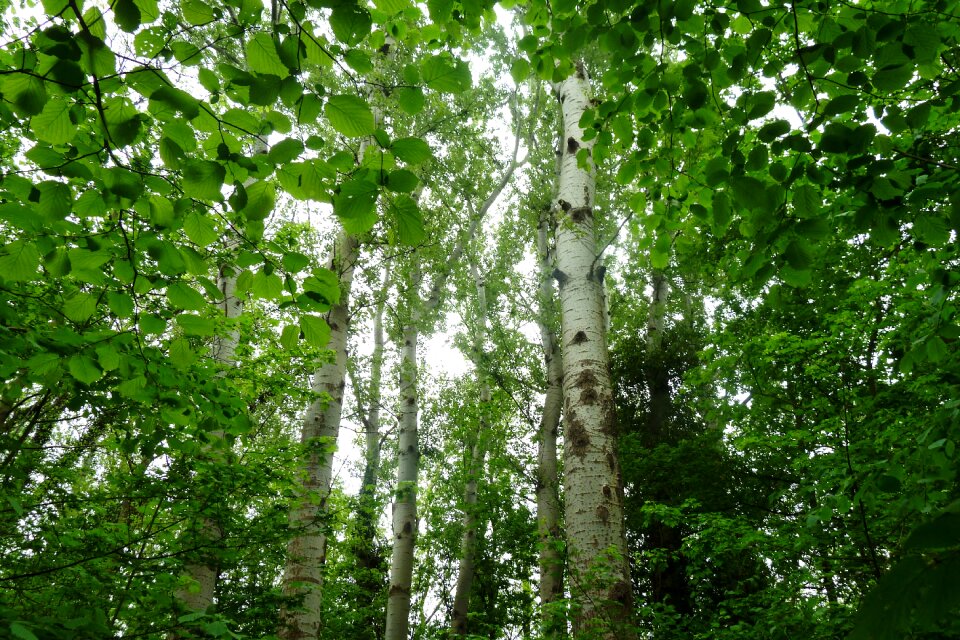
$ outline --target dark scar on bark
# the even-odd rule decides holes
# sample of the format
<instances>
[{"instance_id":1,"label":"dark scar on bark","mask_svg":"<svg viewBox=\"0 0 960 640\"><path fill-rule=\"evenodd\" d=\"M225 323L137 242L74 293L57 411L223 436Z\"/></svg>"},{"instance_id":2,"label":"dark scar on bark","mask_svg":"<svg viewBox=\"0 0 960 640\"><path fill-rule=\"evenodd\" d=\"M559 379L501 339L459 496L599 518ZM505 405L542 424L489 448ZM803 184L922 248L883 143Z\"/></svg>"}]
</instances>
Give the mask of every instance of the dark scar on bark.
<instances>
[{"instance_id":1,"label":"dark scar on bark","mask_svg":"<svg viewBox=\"0 0 960 640\"><path fill-rule=\"evenodd\" d=\"M566 437L572 453L581 458L585 455L586 450L590 443L590 439L582 422L577 418L575 414L569 413L566 422Z\"/></svg>"},{"instance_id":2,"label":"dark scar on bark","mask_svg":"<svg viewBox=\"0 0 960 640\"><path fill-rule=\"evenodd\" d=\"M584 331L578 331L572 339L570 344L574 345L578 345L588 341L588 339Z\"/></svg>"},{"instance_id":3,"label":"dark scar on bark","mask_svg":"<svg viewBox=\"0 0 960 640\"><path fill-rule=\"evenodd\" d=\"M596 508L596 514L597 518L603 522L607 522L609 519L609 511L605 506L601 505Z\"/></svg>"},{"instance_id":4,"label":"dark scar on bark","mask_svg":"<svg viewBox=\"0 0 960 640\"><path fill-rule=\"evenodd\" d=\"M571 209L572 205L564 200L560 199L562 200L558 200L558 204L563 211L567 212Z\"/></svg>"},{"instance_id":5,"label":"dark scar on bark","mask_svg":"<svg viewBox=\"0 0 960 640\"><path fill-rule=\"evenodd\" d=\"M568 153L572 154L576 153L580 146L578 142L575 138L569 137L567 141L567 149Z\"/></svg>"},{"instance_id":6,"label":"dark scar on bark","mask_svg":"<svg viewBox=\"0 0 960 640\"><path fill-rule=\"evenodd\" d=\"M592 207L581 207L573 210L570 213L572 221L576 223L580 223L592 216Z\"/></svg>"}]
</instances>

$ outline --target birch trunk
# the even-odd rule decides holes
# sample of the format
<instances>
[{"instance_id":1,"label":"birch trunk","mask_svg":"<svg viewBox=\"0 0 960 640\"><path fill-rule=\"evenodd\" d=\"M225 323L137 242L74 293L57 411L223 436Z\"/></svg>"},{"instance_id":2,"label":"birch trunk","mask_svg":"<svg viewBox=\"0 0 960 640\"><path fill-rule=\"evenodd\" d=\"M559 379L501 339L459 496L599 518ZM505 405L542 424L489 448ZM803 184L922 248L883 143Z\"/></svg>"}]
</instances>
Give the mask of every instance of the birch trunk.
<instances>
[{"instance_id":1,"label":"birch trunk","mask_svg":"<svg viewBox=\"0 0 960 640\"><path fill-rule=\"evenodd\" d=\"M577 636L617 640L636 637L630 626L633 601L624 525L622 477L618 460L616 418L609 368L602 295L594 225L594 202L595 182L591 163L586 170L578 165L577 154L580 149L590 150L592 143L584 140L579 120L589 105L589 83L582 63L577 64L576 72L557 86L557 96L562 106L563 132L558 194L557 269L561 304L563 364L566 523L572 596L575 603L574 631Z\"/></svg>"},{"instance_id":2,"label":"birch trunk","mask_svg":"<svg viewBox=\"0 0 960 640\"><path fill-rule=\"evenodd\" d=\"M281 637L286 640L319 639L322 620L322 570L325 562L327 541L322 522L331 485L333 454L339 430L345 381L349 299L358 249L357 238L341 231L328 267L338 273L341 287L341 300L330 309L327 319L331 332L328 348L334 352L334 359L316 371L312 383L312 390L316 396L306 411L300 441L309 448L304 465L302 490L291 512L290 523L295 534L288 544L287 563L283 579L283 593L287 596L304 598L296 608L284 608L281 612Z\"/></svg>"},{"instance_id":3,"label":"birch trunk","mask_svg":"<svg viewBox=\"0 0 960 640\"><path fill-rule=\"evenodd\" d=\"M538 223L537 246L540 263L540 290L538 322L545 364L547 385L539 429L537 482L536 491L538 521L541 619L544 639L559 638L566 626L562 613L552 605L563 597L563 561L560 547L561 543L557 443L563 396L562 385L562 356L554 328L556 317L556 305L551 276L553 265L548 244L549 212L543 212Z\"/></svg>"},{"instance_id":4,"label":"birch trunk","mask_svg":"<svg viewBox=\"0 0 960 640\"><path fill-rule=\"evenodd\" d=\"M209 548L197 561L190 562L184 566L185 584L176 590L175 597L190 612L206 611L213 603L220 566L213 548L224 534L221 524L216 518L207 516L201 520L197 537L200 545ZM217 285L223 296L223 301L218 303L218 308L227 320L239 317L242 312L242 300L236 296L236 276L231 266L223 265L219 271ZM239 339L238 331L230 329L227 334L216 339L212 347L212 355L217 364L224 368L219 375L223 375L226 368L233 367L236 362L236 350ZM225 436L223 430L215 430L209 435L217 441ZM214 454L225 464L222 454ZM205 453L212 454L209 445Z\"/></svg>"},{"instance_id":5,"label":"birch trunk","mask_svg":"<svg viewBox=\"0 0 960 640\"><path fill-rule=\"evenodd\" d=\"M408 636L414 553L417 525L416 497L417 491L419 455L418 434L418 374L417 354L420 318L418 294L420 279L419 272L414 271L408 303L411 307L410 318L402 330L402 340L399 393L400 401L397 484L393 509L393 545L386 617L385 640L407 640Z\"/></svg>"},{"instance_id":6,"label":"birch trunk","mask_svg":"<svg viewBox=\"0 0 960 640\"><path fill-rule=\"evenodd\" d=\"M491 397L491 393L483 368L482 358L486 327L486 291L485 284L475 265L471 260L471 273L476 285L477 295L477 320L473 338L473 348L477 373L480 380L480 412L479 428L468 445L471 452L464 493L463 532L461 542L461 552L454 599L451 626L451 635L455 637L465 637L467 633L470 598L475 569L476 542L478 531L477 504L477 492L478 478L483 472L485 453L484 443L488 427L486 413Z\"/></svg>"},{"instance_id":7,"label":"birch trunk","mask_svg":"<svg viewBox=\"0 0 960 640\"><path fill-rule=\"evenodd\" d=\"M381 386L385 344L383 325L384 310L390 275L388 268L384 274L376 304L373 322L373 347L369 385L366 393L355 392L365 430L365 458L362 482L357 501L356 530L353 552L358 565L356 578L359 598L355 605L355 609L363 619L361 626L370 637L382 637L383 618L378 613L377 602L381 593L383 556L376 544L378 509L377 496L381 457ZM353 376L354 390L362 389L362 382Z\"/></svg>"}]
</instances>

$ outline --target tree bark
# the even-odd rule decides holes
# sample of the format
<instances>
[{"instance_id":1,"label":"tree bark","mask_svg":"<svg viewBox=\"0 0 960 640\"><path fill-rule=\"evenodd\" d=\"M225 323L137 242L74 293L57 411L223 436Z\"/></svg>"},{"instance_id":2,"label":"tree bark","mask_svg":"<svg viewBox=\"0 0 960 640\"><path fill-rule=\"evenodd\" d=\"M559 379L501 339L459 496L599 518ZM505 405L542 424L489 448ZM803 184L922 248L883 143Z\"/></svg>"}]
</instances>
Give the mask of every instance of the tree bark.
<instances>
[{"instance_id":1,"label":"tree bark","mask_svg":"<svg viewBox=\"0 0 960 640\"><path fill-rule=\"evenodd\" d=\"M383 619L375 606L381 594L384 562L382 552L377 548L376 539L378 512L377 497L382 448L381 423L381 389L385 342L383 326L383 318L390 273L388 267L385 272L376 303L373 321L373 350L371 358L370 378L366 393L361 393L362 383L355 375L352 379L365 431L365 456L362 483L357 499L356 527L353 550L358 566L356 578L358 590L358 600L355 604L356 610L364 620L360 626L370 638L380 638L383 633Z\"/></svg>"},{"instance_id":2,"label":"tree bark","mask_svg":"<svg viewBox=\"0 0 960 640\"><path fill-rule=\"evenodd\" d=\"M477 506L477 492L478 478L482 475L486 450L485 441L488 425L486 413L491 397L491 393L484 370L483 355L483 346L486 330L487 315L485 283L472 260L469 267L477 289L477 318L473 338L473 348L475 363L480 384L479 428L467 443L471 453L469 458L464 494L463 532L461 542L461 552L456 584L451 624L451 635L455 637L465 637L467 633L471 589L475 572L475 559L478 529Z\"/></svg>"},{"instance_id":3,"label":"tree bark","mask_svg":"<svg viewBox=\"0 0 960 640\"><path fill-rule=\"evenodd\" d=\"M329 310L327 318L331 331L329 349L334 352L334 359L316 371L312 383L312 390L316 396L306 411L300 439L308 451L302 470L303 478L302 488L290 515L290 524L295 533L288 545L288 557L283 580L283 595L304 598L297 607L284 607L281 613L281 638L288 640L319 638L322 621L322 572L326 557L327 540L323 522L331 487L333 454L339 431L345 382L348 311L354 268L359 252L356 238L342 231L327 266L339 274L341 289L340 301Z\"/></svg>"},{"instance_id":4,"label":"tree bark","mask_svg":"<svg viewBox=\"0 0 960 640\"><path fill-rule=\"evenodd\" d=\"M561 303L563 356L565 497L571 592L575 603L574 634L613 640L636 637L630 626L633 602L624 525L622 479L617 453L617 431L603 313L602 286L594 227L594 177L590 158L585 169L578 164L577 154L583 148L589 153L593 142L584 140L579 120L589 105L589 83L582 63L577 63L576 72L557 86L557 97L562 106L563 132L558 194L557 267Z\"/></svg>"},{"instance_id":5,"label":"tree bark","mask_svg":"<svg viewBox=\"0 0 960 640\"><path fill-rule=\"evenodd\" d=\"M420 279L419 271L414 268L407 303L410 308L410 316L402 331L402 340L399 395L400 399L400 423L397 484L393 509L393 545L386 617L385 640L407 640L408 635L414 553L417 530L416 500L419 462L418 423L418 373L417 354L420 317L418 294Z\"/></svg>"},{"instance_id":6,"label":"tree bark","mask_svg":"<svg viewBox=\"0 0 960 640\"><path fill-rule=\"evenodd\" d=\"M539 588L543 637L549 640L560 636L566 626L563 614L552 605L563 597L563 559L561 551L560 506L557 452L557 441L563 397L562 384L562 356L554 327L557 313L552 278L553 265L548 244L548 228L551 217L547 211L541 213L538 225L537 246L540 263L540 279L538 325L540 333L546 373L546 386L543 410L539 427L537 480L536 491L538 522L540 583Z\"/></svg>"}]
</instances>

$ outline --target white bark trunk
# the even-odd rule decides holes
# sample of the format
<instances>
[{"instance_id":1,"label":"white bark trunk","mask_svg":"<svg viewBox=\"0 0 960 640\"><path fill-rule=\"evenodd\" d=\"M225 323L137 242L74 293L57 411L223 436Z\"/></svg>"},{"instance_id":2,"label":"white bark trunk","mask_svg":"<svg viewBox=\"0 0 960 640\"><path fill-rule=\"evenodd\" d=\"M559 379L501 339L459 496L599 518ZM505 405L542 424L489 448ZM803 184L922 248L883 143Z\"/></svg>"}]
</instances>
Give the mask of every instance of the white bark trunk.
<instances>
[{"instance_id":1,"label":"white bark trunk","mask_svg":"<svg viewBox=\"0 0 960 640\"><path fill-rule=\"evenodd\" d=\"M329 347L334 353L334 360L318 369L313 377L312 390L316 395L305 414L300 440L309 450L304 466L302 490L291 512L290 523L295 534L288 544L287 563L283 579L283 594L303 598L302 604L294 608L284 608L281 612L281 637L286 640L319 639L322 617L322 570L325 562L327 542L322 523L331 486L333 453L339 431L345 382L348 309L354 269L358 252L357 239L342 231L328 266L339 274L341 289L341 300L329 310L327 319L331 332Z\"/></svg>"},{"instance_id":2,"label":"white bark trunk","mask_svg":"<svg viewBox=\"0 0 960 640\"><path fill-rule=\"evenodd\" d=\"M408 323L403 327L400 372L400 429L398 445L398 470L393 511L393 547L386 617L385 640L407 640L408 634L415 541L417 532L417 508L416 501L419 459L418 428L418 372L417 353L420 319L418 293L420 280L419 273L414 273L408 304L412 306Z\"/></svg>"},{"instance_id":3,"label":"white bark trunk","mask_svg":"<svg viewBox=\"0 0 960 640\"><path fill-rule=\"evenodd\" d=\"M538 319L545 365L547 385L538 436L538 460L536 494L538 521L541 619L543 638L550 639L560 637L566 626L562 612L552 605L563 597L563 561L560 548L561 542L557 441L563 396L562 385L562 354L555 335L556 306L551 274L553 270L548 241L549 212L542 212L538 226L537 245L540 262L540 292Z\"/></svg>"},{"instance_id":4,"label":"white bark trunk","mask_svg":"<svg viewBox=\"0 0 960 640\"><path fill-rule=\"evenodd\" d=\"M632 610L632 592L623 517L623 487L617 453L616 420L609 369L602 293L594 226L594 180L592 163L584 170L578 165L577 154L580 149L590 150L593 142L585 141L578 121L589 106L589 86L584 67L578 63L576 72L558 86L557 96L562 106L563 131L558 197L557 276L560 286L563 356L565 497L571 590L575 605L574 634L613 640L636 637L629 627Z\"/></svg>"},{"instance_id":5,"label":"white bark trunk","mask_svg":"<svg viewBox=\"0 0 960 640\"><path fill-rule=\"evenodd\" d=\"M483 367L482 356L486 330L487 312L485 283L472 261L470 266L477 292L477 316L476 327L473 338L473 348L478 377L480 381L480 420L479 429L468 444L471 452L464 493L463 529L459 567L454 599L451 627L451 634L456 637L465 637L467 633L470 597L475 570L476 541L478 532L477 503L477 491L478 479L483 473L485 454L485 441L488 424L486 413L491 397L491 393Z\"/></svg>"}]
</instances>

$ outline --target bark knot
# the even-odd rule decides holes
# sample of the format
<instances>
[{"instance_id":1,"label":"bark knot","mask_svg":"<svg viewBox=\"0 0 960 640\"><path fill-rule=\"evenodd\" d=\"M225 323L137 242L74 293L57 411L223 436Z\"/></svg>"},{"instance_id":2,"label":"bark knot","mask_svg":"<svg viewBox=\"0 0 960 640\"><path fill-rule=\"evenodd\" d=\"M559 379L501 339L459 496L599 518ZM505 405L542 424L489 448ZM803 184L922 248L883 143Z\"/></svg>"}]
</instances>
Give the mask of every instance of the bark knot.
<instances>
[{"instance_id":1,"label":"bark knot","mask_svg":"<svg viewBox=\"0 0 960 640\"><path fill-rule=\"evenodd\" d=\"M580 147L579 143L576 139L572 137L568 137L567 142L567 152L571 154L575 154Z\"/></svg>"},{"instance_id":2,"label":"bark knot","mask_svg":"<svg viewBox=\"0 0 960 640\"><path fill-rule=\"evenodd\" d=\"M581 223L593 217L592 207L586 206L570 210L570 217L574 223Z\"/></svg>"},{"instance_id":3,"label":"bark knot","mask_svg":"<svg viewBox=\"0 0 960 640\"><path fill-rule=\"evenodd\" d=\"M583 343L588 342L588 339L585 332L581 330L576 333L570 343L572 345L578 345Z\"/></svg>"},{"instance_id":4,"label":"bark knot","mask_svg":"<svg viewBox=\"0 0 960 640\"><path fill-rule=\"evenodd\" d=\"M572 453L580 458L586 454L586 450L590 443L590 438L582 422L576 416L574 412L568 412L566 422L566 438Z\"/></svg>"}]
</instances>

